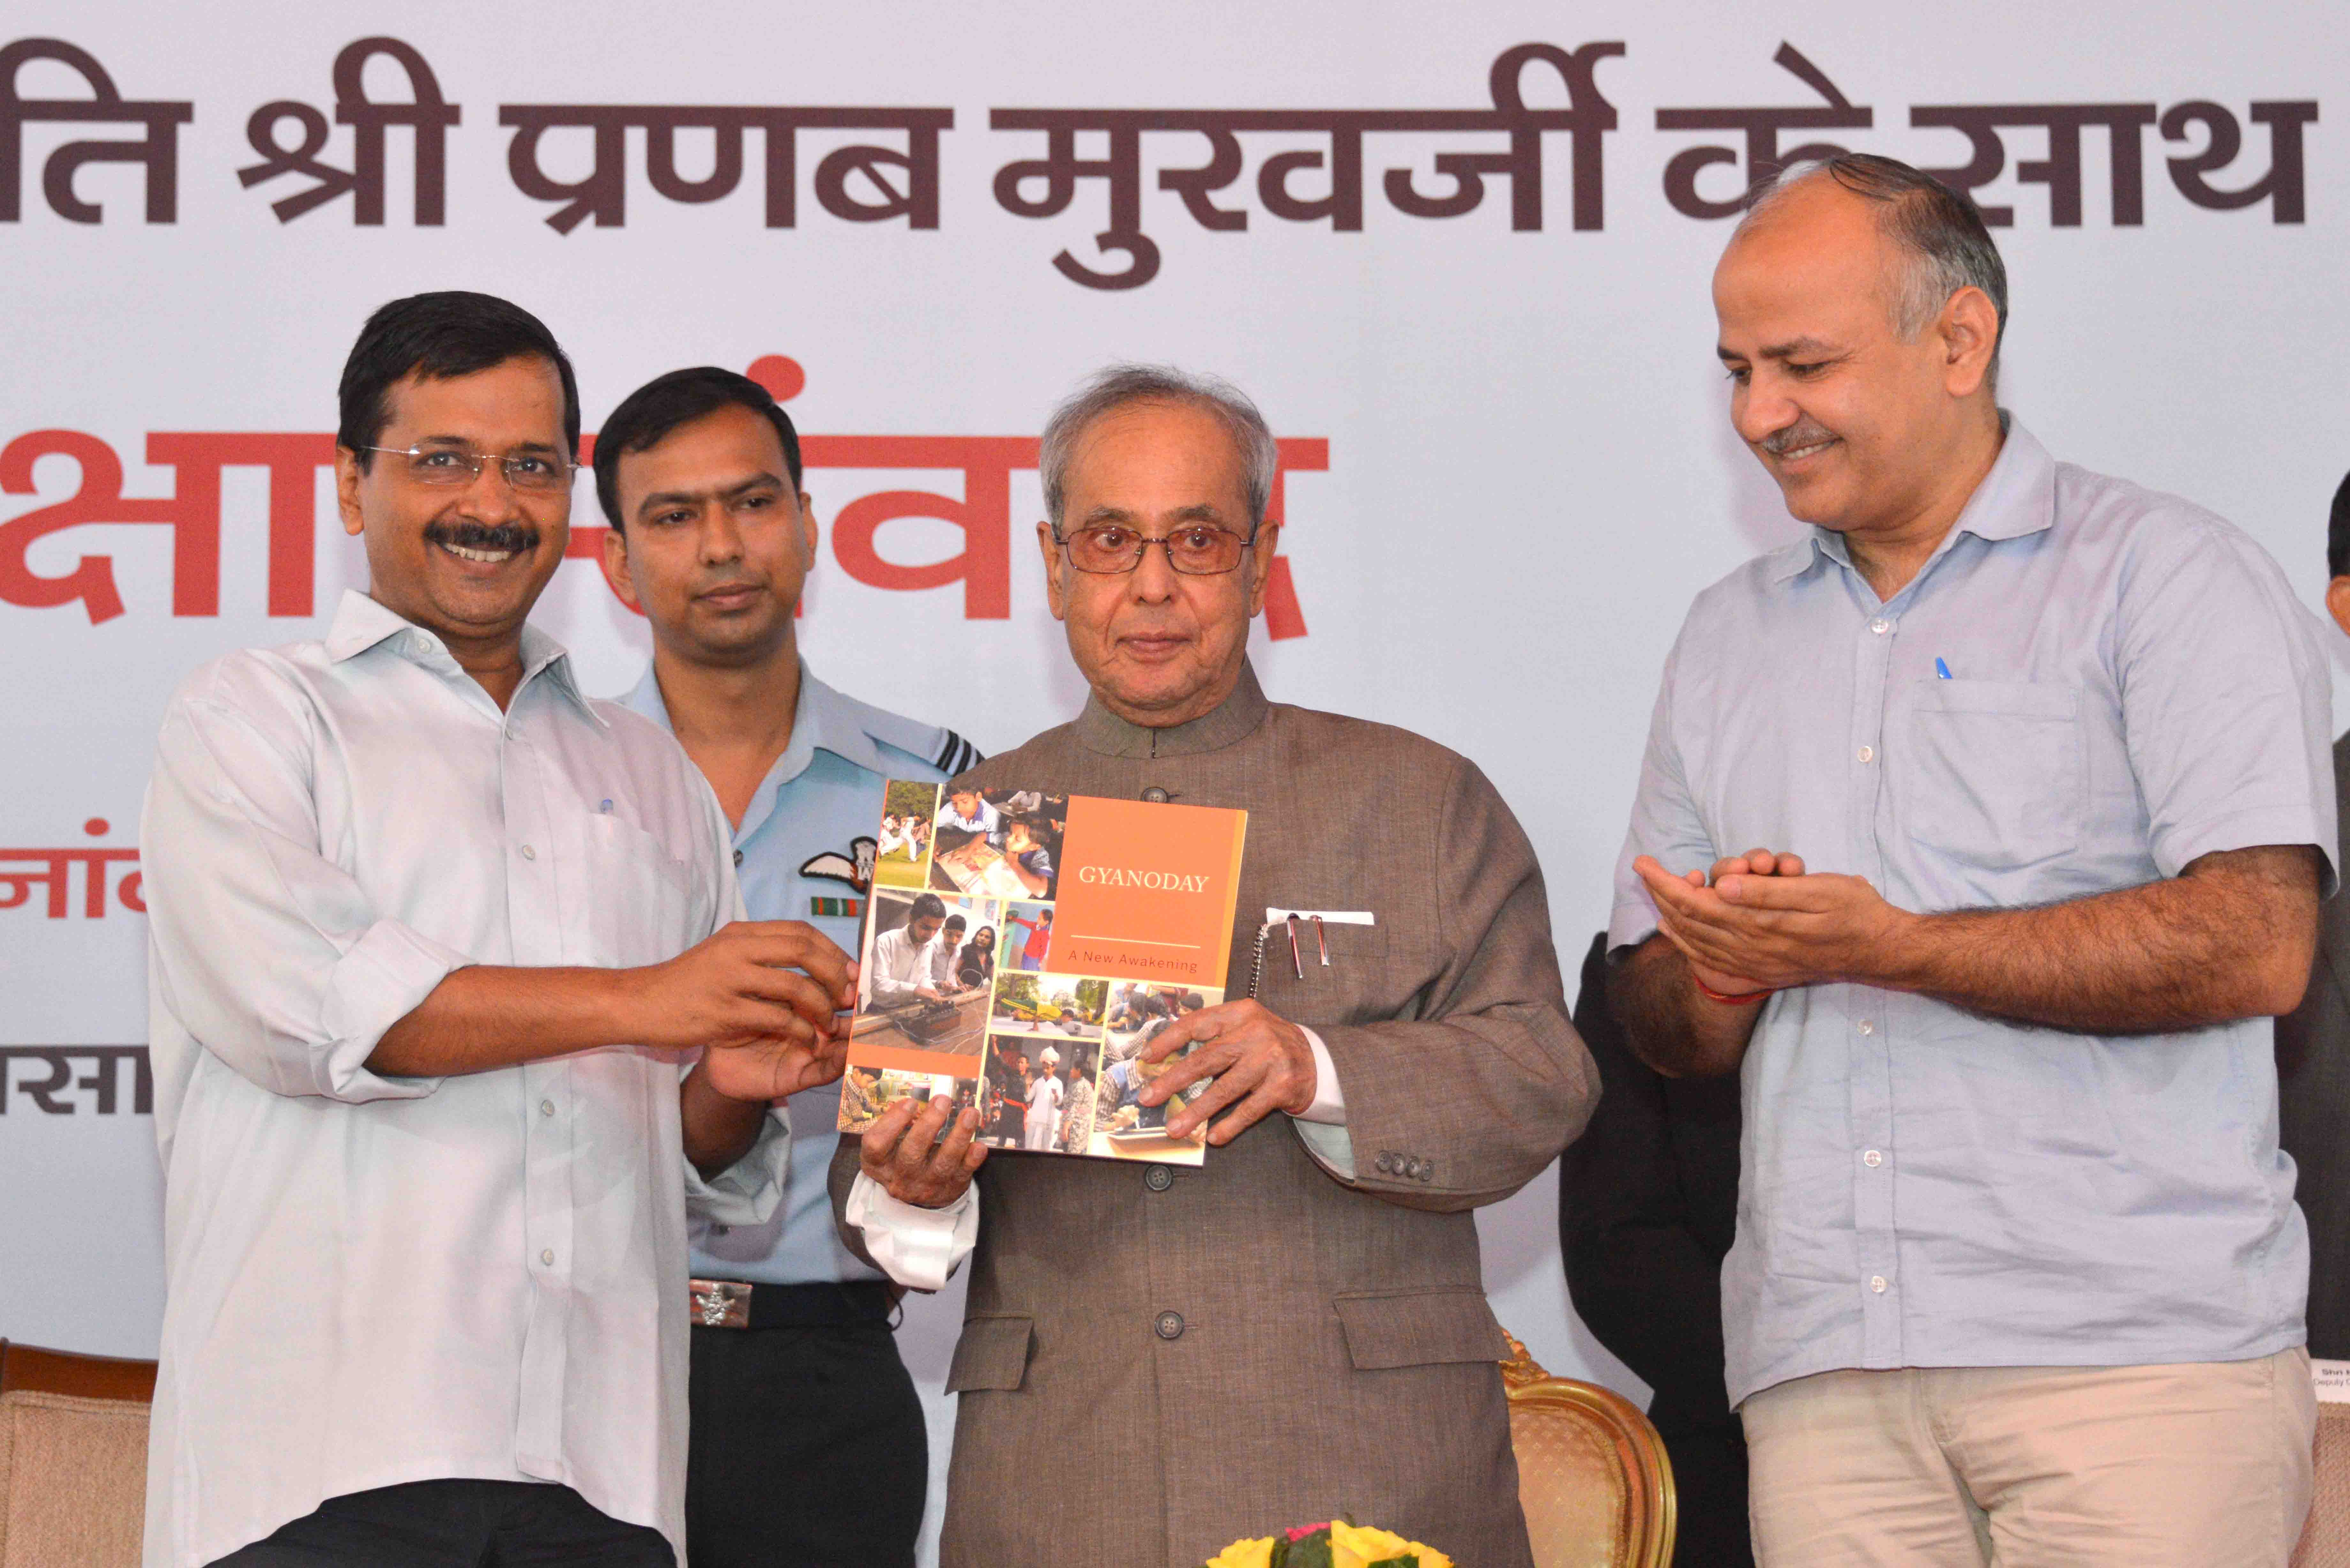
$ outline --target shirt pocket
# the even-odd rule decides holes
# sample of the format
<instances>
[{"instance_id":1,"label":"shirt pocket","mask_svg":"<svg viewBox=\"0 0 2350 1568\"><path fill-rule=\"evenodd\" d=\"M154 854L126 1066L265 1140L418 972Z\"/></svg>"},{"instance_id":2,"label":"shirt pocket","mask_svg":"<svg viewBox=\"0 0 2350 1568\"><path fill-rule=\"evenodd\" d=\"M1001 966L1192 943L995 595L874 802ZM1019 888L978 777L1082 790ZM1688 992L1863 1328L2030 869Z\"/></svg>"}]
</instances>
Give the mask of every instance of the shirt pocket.
<instances>
[{"instance_id":1,"label":"shirt pocket","mask_svg":"<svg viewBox=\"0 0 2350 1568\"><path fill-rule=\"evenodd\" d=\"M583 834L590 948L589 961L606 967L637 968L671 959L707 933L692 929L695 887L691 867L671 857L661 840L614 814L588 815Z\"/></svg>"},{"instance_id":2,"label":"shirt pocket","mask_svg":"<svg viewBox=\"0 0 2350 1568\"><path fill-rule=\"evenodd\" d=\"M1936 680L1918 683L1910 717L1912 795L1908 823L1911 840L1944 854L1961 867L1996 873L2025 868L2074 852L2083 836L2085 777L2080 691L2047 683Z\"/></svg>"}]
</instances>

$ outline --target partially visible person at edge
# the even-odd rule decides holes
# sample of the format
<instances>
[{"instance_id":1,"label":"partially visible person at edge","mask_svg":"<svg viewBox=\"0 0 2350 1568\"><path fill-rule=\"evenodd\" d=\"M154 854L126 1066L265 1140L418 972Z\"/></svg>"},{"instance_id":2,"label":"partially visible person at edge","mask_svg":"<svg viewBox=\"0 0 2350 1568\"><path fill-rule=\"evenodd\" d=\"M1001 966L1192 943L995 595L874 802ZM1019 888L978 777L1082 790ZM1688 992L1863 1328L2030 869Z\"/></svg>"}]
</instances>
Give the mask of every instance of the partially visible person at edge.
<instances>
[{"instance_id":1,"label":"partially visible person at edge","mask_svg":"<svg viewBox=\"0 0 2350 1568\"><path fill-rule=\"evenodd\" d=\"M2308 1245L2278 1132L2271 1021L2302 998L2336 846L2327 664L2282 572L2245 535L2201 507L2057 462L1993 396L2007 277L1972 204L1904 163L1852 154L1789 171L1754 203L1715 269L1713 292L1733 423L1809 531L1700 594L1667 665L1617 883L1610 996L1642 1056L1667 1073L1742 1072L1745 1104L1740 1230L1722 1277L1729 1392L1745 1424L1756 1554L1768 1567L2008 1563L2284 1563L2311 1500L2314 1403L2302 1324Z\"/></svg>"},{"instance_id":2,"label":"partially visible person at edge","mask_svg":"<svg viewBox=\"0 0 2350 1568\"><path fill-rule=\"evenodd\" d=\"M2309 1354L2316 1357L2350 1360L2350 1116L2344 1114L2350 1102L2350 899L2336 898L2325 903L2306 992L2299 1007L2278 1022L2276 1047L2280 1084L2281 1144L2298 1167L2296 1199L2307 1221L2310 1241L2310 1275L2306 1314ZM2335 625L2350 634L2350 476L2345 477L2333 497L2327 539L2328 584L2324 600ZM2337 816L2350 799L2350 732L2334 743L2333 764ZM2350 844L2336 845L2337 867Z\"/></svg>"},{"instance_id":3,"label":"partially visible person at edge","mask_svg":"<svg viewBox=\"0 0 2350 1568\"><path fill-rule=\"evenodd\" d=\"M601 426L596 453L597 491L608 522L603 566L617 594L648 618L654 656L626 703L673 732L717 794L747 909L755 918L804 920L847 948L857 945L871 863L859 844L873 836L887 778L940 781L979 757L955 732L875 708L824 684L800 657L795 618L816 551L816 524L793 421L760 384L721 368L672 370L629 395ZM927 1491L928 1448L921 1407L889 1328L897 1291L837 1241L826 1187L841 1095L823 1089L795 1096L788 1110L794 1147L782 1204L762 1223L698 1223L691 1233L691 1417L686 1503L688 1546L695 1568L864 1568L912 1563Z\"/></svg>"},{"instance_id":4,"label":"partially visible person at edge","mask_svg":"<svg viewBox=\"0 0 2350 1568\"><path fill-rule=\"evenodd\" d=\"M145 1560L151 1568L437 1565L451 1563L672 1564L684 1555L687 1336L675 1300L686 1264L687 1210L757 1224L774 1206L791 1139L768 1103L833 1082L842 1064L833 1013L855 995L847 955L802 922L744 922L720 809L671 738L631 711L583 695L565 651L525 619L565 553L580 415L571 366L541 322L504 299L442 292L392 301L369 318L342 372L335 477L342 523L365 544L369 589L345 594L324 639L224 655L189 678L166 710L141 831L151 932L151 1008L169 1286L150 1443Z\"/></svg>"},{"instance_id":5,"label":"partially visible person at edge","mask_svg":"<svg viewBox=\"0 0 2350 1568\"><path fill-rule=\"evenodd\" d=\"M1743 1431L1725 1392L1721 1293L1721 1266L1735 1230L1742 1117L1736 1077L1674 1077L1659 1073L1634 1055L1607 997L1607 936L1596 934L1585 958L1573 1018L1597 1066L1602 1091L1588 1127L1562 1159L1560 1180L1560 1241L1571 1305L1596 1339L1652 1388L1648 1415L1669 1455L1677 1498L1674 1562L1678 1568L1752 1568L1747 1512L1747 1457Z\"/></svg>"},{"instance_id":6,"label":"partially visible person at edge","mask_svg":"<svg viewBox=\"0 0 2350 1568\"><path fill-rule=\"evenodd\" d=\"M1092 693L1080 717L957 779L956 785L1246 808L1251 817L1228 950L1232 999L1167 1025L1147 1049L1166 1070L1140 1092L1152 1106L1204 1084L1167 1128L1212 1144L1202 1167L987 1157L974 1117L897 1107L837 1156L832 1179L846 1233L905 1284L936 1290L965 1254L972 1263L965 1325L948 1383L961 1397L941 1551L943 1568L991 1568L1044 1561L1197 1563L1232 1541L1239 1520L1325 1518L1334 1500L1480 1568L1531 1568L1499 1367L1506 1344L1484 1296L1474 1213L1543 1173L1589 1113L1591 1065L1567 1019L1533 848L1490 783L1469 760L1400 730L1267 701L1244 653L1274 559L1279 527L1264 515L1278 458L1254 406L1229 386L1152 367L1118 367L1092 380L1052 416L1039 455L1048 520L1037 528L1049 601ZM1372 911L1375 925L1328 927L1330 967L1266 963L1260 986L1248 981L1263 908ZM1103 1484L1102 1455L1117 1456L1117 1484Z\"/></svg>"},{"instance_id":7,"label":"partially visible person at edge","mask_svg":"<svg viewBox=\"0 0 2350 1568\"><path fill-rule=\"evenodd\" d=\"M994 971L995 928L983 925L962 948L957 966L956 981L959 988L965 990L984 987L992 981Z\"/></svg>"}]
</instances>

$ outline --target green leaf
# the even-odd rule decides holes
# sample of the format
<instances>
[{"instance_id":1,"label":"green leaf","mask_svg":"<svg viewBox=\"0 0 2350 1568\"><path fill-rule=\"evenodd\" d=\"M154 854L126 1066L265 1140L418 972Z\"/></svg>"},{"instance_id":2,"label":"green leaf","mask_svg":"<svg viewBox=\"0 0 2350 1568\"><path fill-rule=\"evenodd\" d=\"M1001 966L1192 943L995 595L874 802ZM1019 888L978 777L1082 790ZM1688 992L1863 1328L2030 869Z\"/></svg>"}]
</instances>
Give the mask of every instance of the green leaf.
<instances>
[{"instance_id":1,"label":"green leaf","mask_svg":"<svg viewBox=\"0 0 2350 1568\"><path fill-rule=\"evenodd\" d=\"M1420 1560L1417 1553L1405 1553L1367 1564L1366 1568L1419 1568Z\"/></svg>"}]
</instances>

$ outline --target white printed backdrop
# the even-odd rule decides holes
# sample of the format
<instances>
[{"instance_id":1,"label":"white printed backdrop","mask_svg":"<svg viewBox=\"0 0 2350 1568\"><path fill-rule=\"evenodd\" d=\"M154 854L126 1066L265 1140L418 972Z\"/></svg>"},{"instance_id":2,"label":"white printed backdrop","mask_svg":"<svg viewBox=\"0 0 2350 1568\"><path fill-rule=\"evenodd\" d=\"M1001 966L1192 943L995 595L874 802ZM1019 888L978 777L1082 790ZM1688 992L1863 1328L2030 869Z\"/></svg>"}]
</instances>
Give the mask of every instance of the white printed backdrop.
<instances>
[{"instance_id":1,"label":"white printed backdrop","mask_svg":"<svg viewBox=\"0 0 2350 1568\"><path fill-rule=\"evenodd\" d=\"M454 286L507 294L545 317L577 359L589 425L645 378L684 363L764 364L808 435L826 550L803 624L811 662L846 690L1004 748L1071 713L1082 697L1038 588L1033 438L1055 397L1111 358L1161 358L1232 376L1292 441L1284 542L1292 594L1255 654L1274 696L1411 726L1477 758L1525 822L1543 857L1566 964L1600 924L1660 659L1693 592L1793 528L1727 424L1706 283L1751 160L1825 140L1955 171L2010 219L1998 232L2014 283L2005 398L2058 455L2188 494L2249 527L2318 603L2324 506L2350 456L2344 112L2350 16L2334 6L2149 4L1481 5L690 6L249 4L232 8L16 0L0 33L0 1335L89 1351L151 1355L161 1303L156 1166L133 1055L29 1054L21 1047L138 1046L145 1027L134 831L157 714L179 678L224 648L316 636L362 559L334 525L326 473L337 372L359 322L388 296ZM1561 1283L1552 1177L1481 1216L1497 1309L1550 1366L1641 1390L1574 1322ZM627 688L646 655L641 627L583 560L564 566L539 613L602 693ZM960 1301L912 1303L902 1341L929 1396L941 1461L952 1409L939 1393Z\"/></svg>"}]
</instances>

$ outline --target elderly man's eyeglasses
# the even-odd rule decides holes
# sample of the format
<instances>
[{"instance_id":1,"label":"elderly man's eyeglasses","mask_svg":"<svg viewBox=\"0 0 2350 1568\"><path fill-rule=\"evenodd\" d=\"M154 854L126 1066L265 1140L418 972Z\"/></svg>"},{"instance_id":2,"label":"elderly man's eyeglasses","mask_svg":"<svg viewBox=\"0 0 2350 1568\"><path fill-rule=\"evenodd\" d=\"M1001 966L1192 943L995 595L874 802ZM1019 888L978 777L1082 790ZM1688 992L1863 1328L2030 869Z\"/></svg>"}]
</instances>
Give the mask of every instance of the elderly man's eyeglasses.
<instances>
[{"instance_id":1,"label":"elderly man's eyeglasses","mask_svg":"<svg viewBox=\"0 0 2350 1568\"><path fill-rule=\"evenodd\" d=\"M1065 536L1055 531L1054 536L1072 566L1081 572L1102 575L1125 574L1136 571L1153 545L1162 548L1173 571L1184 575L1221 575L1234 571L1257 535L1254 529L1245 537L1215 524L1187 524L1160 538L1150 538L1127 524L1102 524L1081 528Z\"/></svg>"},{"instance_id":2,"label":"elderly man's eyeglasses","mask_svg":"<svg viewBox=\"0 0 2350 1568\"><path fill-rule=\"evenodd\" d=\"M369 446L368 451L405 460L403 469L409 479L424 485L455 487L472 484L490 463L495 462L502 470L508 483L518 492L545 493L567 491L578 464L549 452L527 452L498 457L461 447L393 449Z\"/></svg>"}]
</instances>

